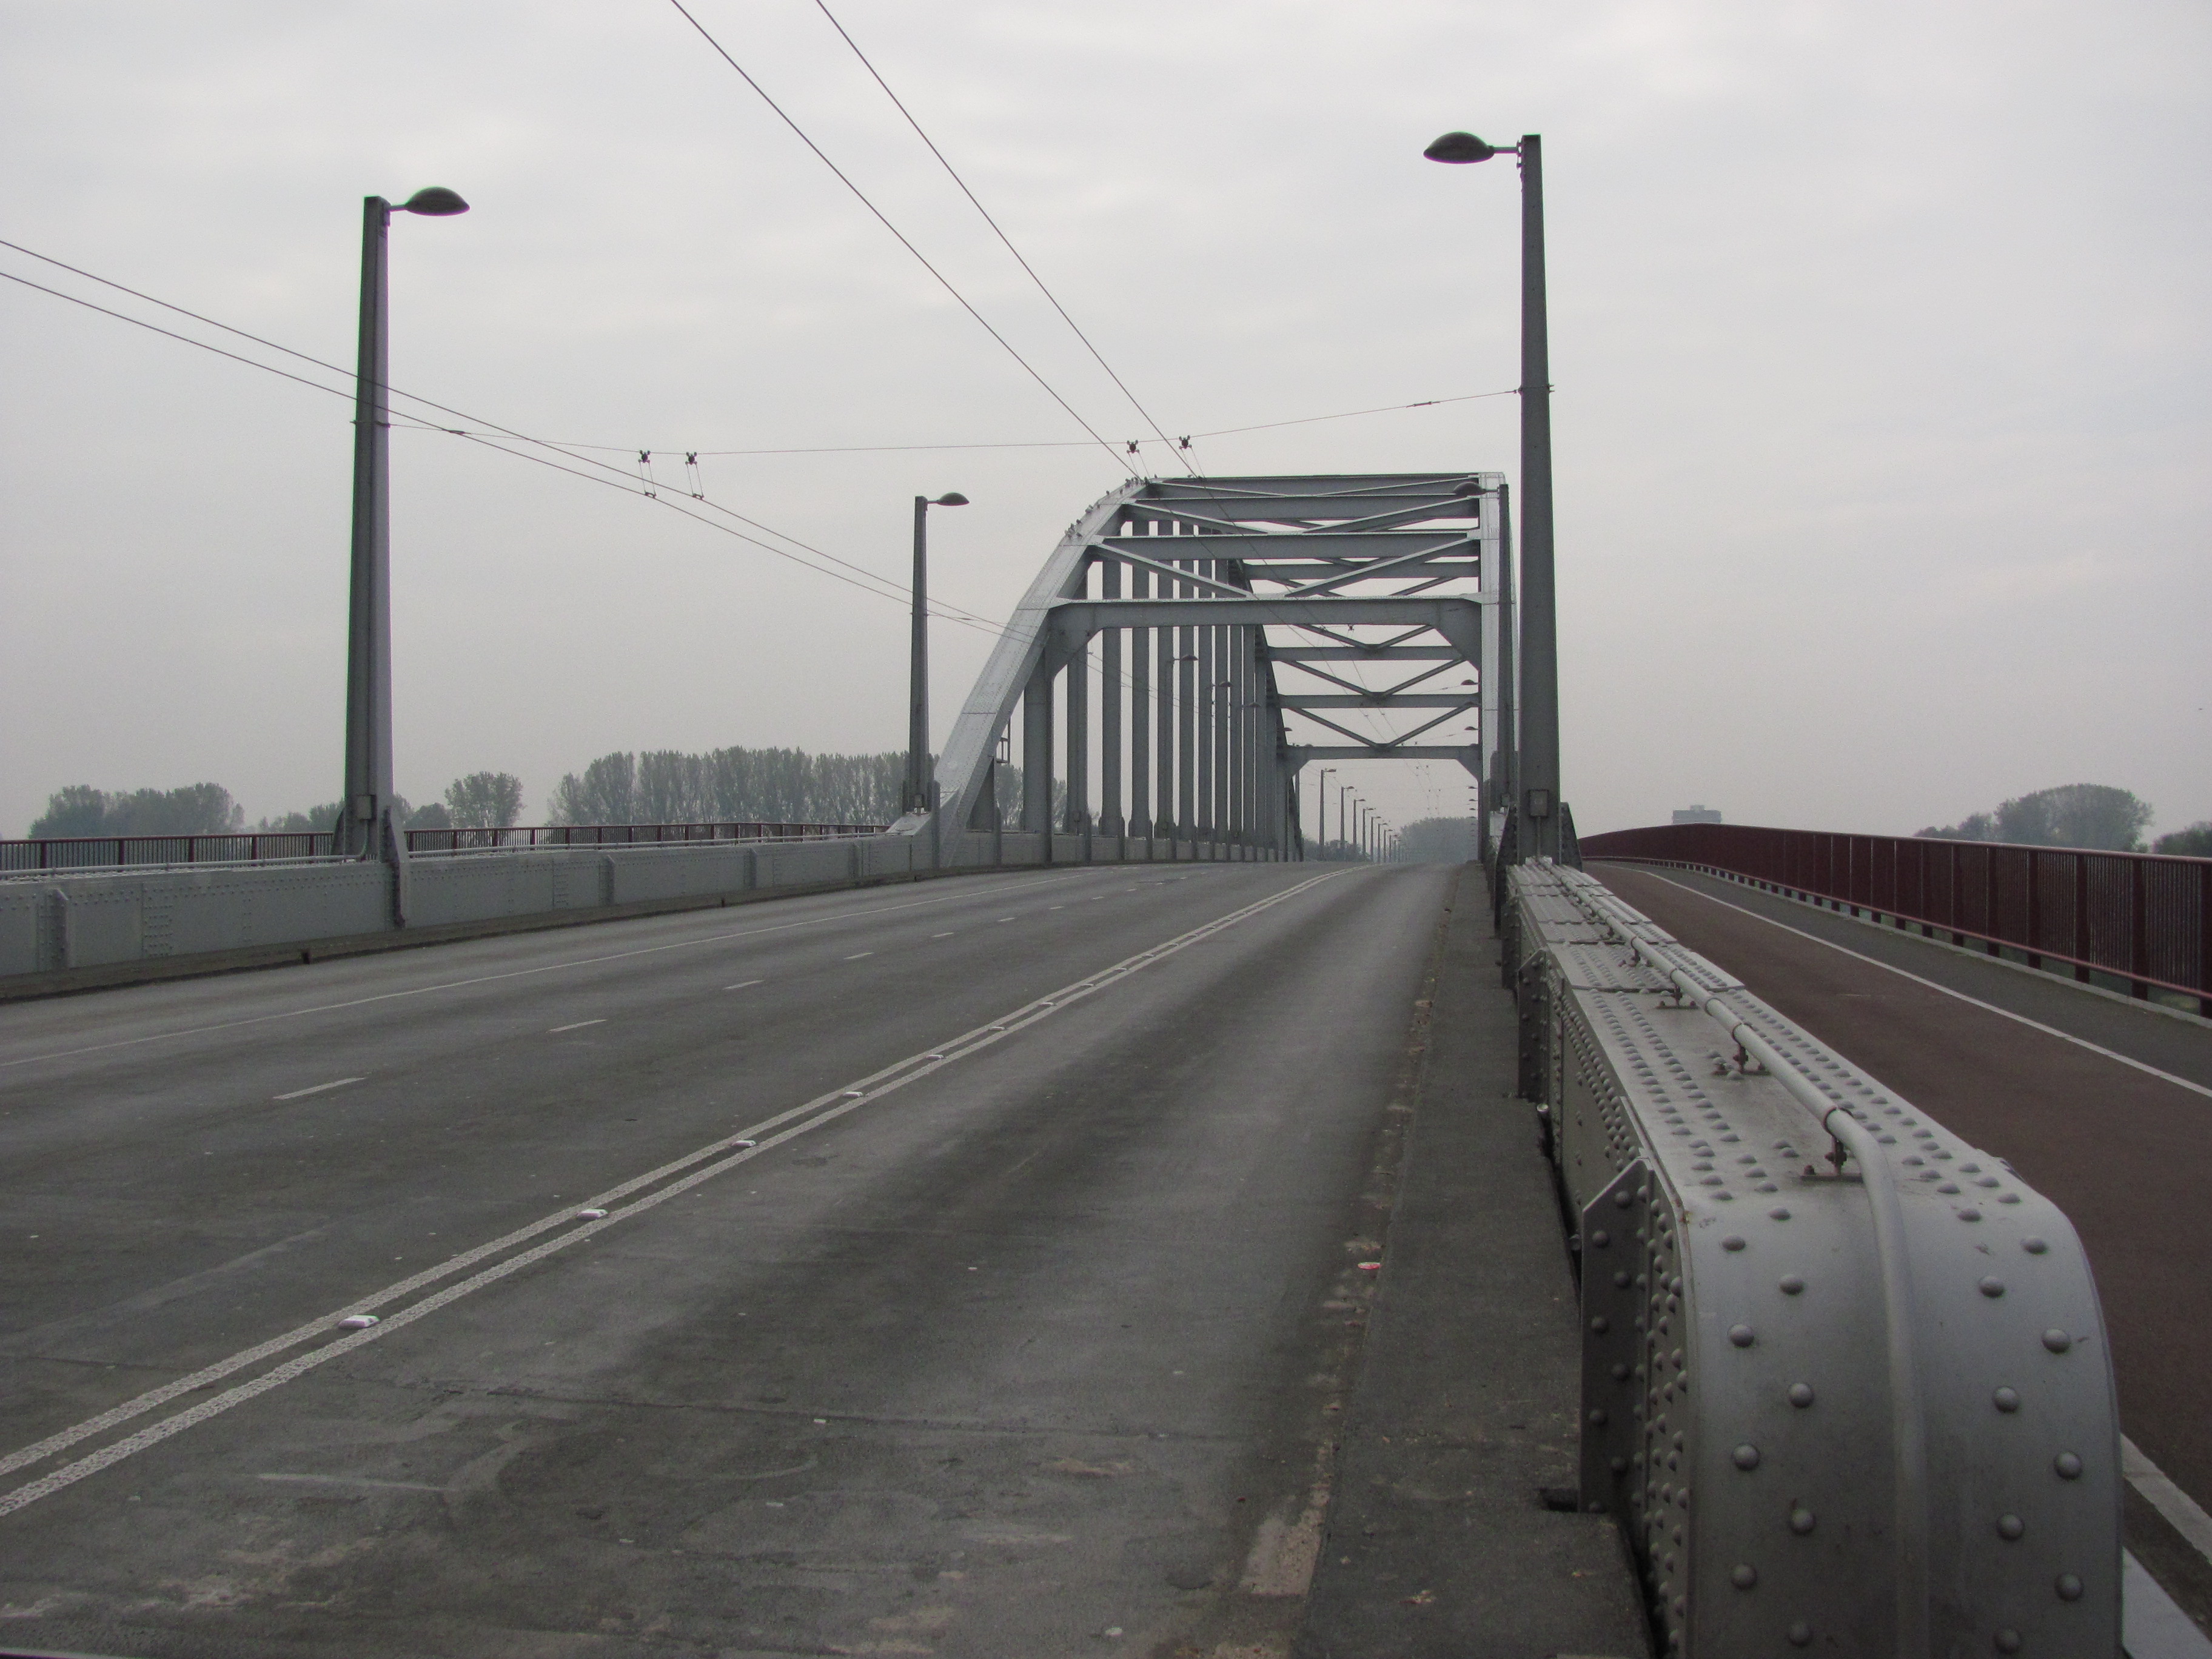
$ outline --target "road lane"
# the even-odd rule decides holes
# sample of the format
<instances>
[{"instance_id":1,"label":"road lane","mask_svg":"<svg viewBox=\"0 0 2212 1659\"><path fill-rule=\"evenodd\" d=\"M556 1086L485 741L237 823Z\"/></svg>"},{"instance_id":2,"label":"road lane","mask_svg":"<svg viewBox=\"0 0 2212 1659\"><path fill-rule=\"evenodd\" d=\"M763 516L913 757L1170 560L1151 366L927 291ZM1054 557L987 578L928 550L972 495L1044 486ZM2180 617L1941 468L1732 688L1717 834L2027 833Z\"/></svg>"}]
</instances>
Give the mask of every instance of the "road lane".
<instances>
[{"instance_id":1,"label":"road lane","mask_svg":"<svg viewBox=\"0 0 2212 1659\"><path fill-rule=\"evenodd\" d=\"M1267 1622L1267 1599L1238 1594L1255 1540L1288 1536L1307 1503L1343 1316L1321 1310L1353 1267L1357 1192L1443 891L1440 871L1353 872L1288 898L809 1133L381 1337L0 1521L0 1595L47 1610L10 1638L119 1652L495 1651L573 1632L623 1652L688 1638L739 1652L873 1644L877 1650L1030 1653ZM8 1011L0 1058L82 1051L6 1071L0 1143L9 1231L4 1446L14 1448L607 1183L1006 1014L1042 994L1311 878L1310 866L1084 872L908 890L946 903L859 916L881 892L607 927L590 939L501 940L348 963L307 987L285 975L123 992ZM659 951L781 913L809 926ZM358 1073L365 1082L278 1104L273 1097Z\"/></svg>"}]
</instances>

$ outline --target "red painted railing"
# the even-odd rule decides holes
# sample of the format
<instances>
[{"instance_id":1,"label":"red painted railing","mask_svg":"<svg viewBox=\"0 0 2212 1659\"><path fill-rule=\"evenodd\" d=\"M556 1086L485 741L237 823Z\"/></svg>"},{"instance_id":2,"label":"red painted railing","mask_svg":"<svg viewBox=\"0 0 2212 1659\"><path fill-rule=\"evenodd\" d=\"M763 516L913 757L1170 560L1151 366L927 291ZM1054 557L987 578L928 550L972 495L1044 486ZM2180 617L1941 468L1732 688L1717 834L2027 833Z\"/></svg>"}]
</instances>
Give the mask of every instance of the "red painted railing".
<instances>
[{"instance_id":1,"label":"red painted railing","mask_svg":"<svg viewBox=\"0 0 2212 1659\"><path fill-rule=\"evenodd\" d=\"M331 856L334 838L330 831L252 831L222 834L0 840L0 875L133 866L164 866L206 862L271 861ZM406 831L409 851L428 853L560 846L647 844L693 842L827 839L880 833L884 826L870 824L726 822L710 823L592 825L422 830Z\"/></svg>"},{"instance_id":2,"label":"red painted railing","mask_svg":"<svg viewBox=\"0 0 2212 1659\"><path fill-rule=\"evenodd\" d=\"M1954 943L2019 952L2034 967L2061 966L2084 981L2098 972L2123 980L2138 998L2157 990L2197 998L2199 1012L2212 1017L2212 860L1918 837L1892 837L1727 824L1680 824L1630 830L1583 838L1584 857L1676 865L1737 877L1766 888L1950 935Z\"/></svg>"}]
</instances>

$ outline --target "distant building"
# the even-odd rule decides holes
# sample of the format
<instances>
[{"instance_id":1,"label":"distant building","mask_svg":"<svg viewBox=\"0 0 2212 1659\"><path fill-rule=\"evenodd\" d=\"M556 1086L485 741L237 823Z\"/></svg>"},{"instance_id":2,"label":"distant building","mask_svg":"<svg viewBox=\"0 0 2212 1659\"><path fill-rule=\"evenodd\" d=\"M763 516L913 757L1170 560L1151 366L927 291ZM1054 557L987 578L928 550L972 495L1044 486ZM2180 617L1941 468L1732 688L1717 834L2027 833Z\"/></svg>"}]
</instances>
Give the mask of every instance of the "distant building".
<instances>
[{"instance_id":1,"label":"distant building","mask_svg":"<svg viewBox=\"0 0 2212 1659\"><path fill-rule=\"evenodd\" d=\"M1717 824L1723 822L1723 816L1720 811L1698 805L1694 805L1686 808L1675 810L1672 814L1672 822L1675 824Z\"/></svg>"}]
</instances>

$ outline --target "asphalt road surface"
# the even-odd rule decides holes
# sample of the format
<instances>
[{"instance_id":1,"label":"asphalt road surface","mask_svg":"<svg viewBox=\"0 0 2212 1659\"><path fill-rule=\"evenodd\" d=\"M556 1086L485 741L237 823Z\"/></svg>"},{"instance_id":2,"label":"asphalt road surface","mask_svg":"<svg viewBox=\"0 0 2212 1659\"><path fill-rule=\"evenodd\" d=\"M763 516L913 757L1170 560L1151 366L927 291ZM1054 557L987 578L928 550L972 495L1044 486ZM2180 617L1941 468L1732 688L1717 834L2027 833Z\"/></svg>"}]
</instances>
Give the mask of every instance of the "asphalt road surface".
<instances>
[{"instance_id":1,"label":"asphalt road surface","mask_svg":"<svg viewBox=\"0 0 2212 1659\"><path fill-rule=\"evenodd\" d=\"M2054 976L2028 972L1711 878L1594 861L1590 872L1682 940L1744 981L1752 991L1949 1127L2001 1157L2067 1212L2087 1249L2107 1321L2124 1433L2198 1505L2212 1510L2212 1416L2204 1401L2212 1362L2212 1257L2205 1222L2212 1171L2212 1027L2079 990ZM2212 1626L2212 1565L2153 1515L2138 1495L2129 1499L2128 1543L2199 1622Z\"/></svg>"},{"instance_id":2,"label":"asphalt road surface","mask_svg":"<svg viewBox=\"0 0 2212 1659\"><path fill-rule=\"evenodd\" d=\"M1313 1567L1330 1432L1356 1363L1361 1202L1451 872L1440 867L1218 866L1030 872L872 890L6 1006L0 1032L0 1644L133 1656L425 1655L1226 1653L1279 1644Z\"/></svg>"}]
</instances>

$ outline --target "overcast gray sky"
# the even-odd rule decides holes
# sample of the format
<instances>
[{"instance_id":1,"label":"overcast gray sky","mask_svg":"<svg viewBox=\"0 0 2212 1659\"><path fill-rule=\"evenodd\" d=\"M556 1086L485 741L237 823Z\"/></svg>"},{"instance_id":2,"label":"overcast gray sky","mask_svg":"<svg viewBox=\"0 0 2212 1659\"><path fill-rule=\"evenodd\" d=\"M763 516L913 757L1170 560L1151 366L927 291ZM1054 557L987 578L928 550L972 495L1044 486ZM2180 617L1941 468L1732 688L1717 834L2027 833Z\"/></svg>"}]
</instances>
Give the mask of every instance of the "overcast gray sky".
<instances>
[{"instance_id":1,"label":"overcast gray sky","mask_svg":"<svg viewBox=\"0 0 2212 1659\"><path fill-rule=\"evenodd\" d=\"M1550 223L1566 793L1585 832L1651 822L1695 799L1741 821L1899 833L2059 782L2112 782L2154 801L2161 830L2212 815L2212 340L2211 25L2203 5L1741 1L830 3L1139 396L1178 434L1496 390L1516 383L1517 216L1511 167L1437 167L1419 152L1441 130L1545 134ZM1 236L337 363L351 357L361 198L448 184L475 211L393 227L394 384L529 434L629 452L702 451L1062 441L1082 436L662 0L324 3L0 3ZM1 283L0 519L7 599L0 612L0 832L20 833L53 788L222 782L258 817L339 793L350 434L346 402ZM394 433L398 785L419 801L468 769L519 772L535 817L557 777L608 749L766 744L877 750L902 743L902 611L653 505L435 433ZM897 578L915 493L960 489L976 504L937 522L933 586L960 606L1003 617L1068 520L1122 475L1111 457L1082 447L706 458L708 493L777 529ZM956 192L810 0L694 0L697 16L1102 432L1144 429ZM1511 398L1206 440L1212 471L1516 468ZM1360 782L1400 822L1465 799L1456 781L1370 766ZM987 635L939 625L935 696L940 738L981 660ZM0 268L151 318L155 312L0 248Z\"/></svg>"}]
</instances>

